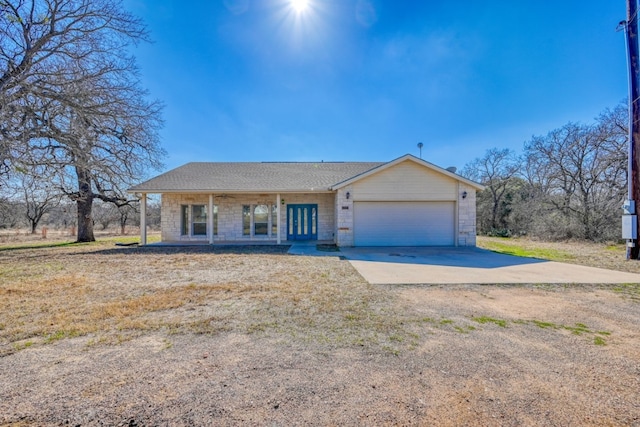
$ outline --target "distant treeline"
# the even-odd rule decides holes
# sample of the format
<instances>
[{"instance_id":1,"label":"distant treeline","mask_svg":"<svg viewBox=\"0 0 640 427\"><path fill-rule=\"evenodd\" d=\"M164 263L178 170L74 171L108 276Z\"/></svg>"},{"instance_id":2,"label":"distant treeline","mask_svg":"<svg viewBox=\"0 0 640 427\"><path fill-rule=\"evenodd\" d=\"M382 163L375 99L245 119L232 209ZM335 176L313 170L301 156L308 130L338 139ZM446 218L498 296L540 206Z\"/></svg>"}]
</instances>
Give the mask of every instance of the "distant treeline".
<instances>
[{"instance_id":1,"label":"distant treeline","mask_svg":"<svg viewBox=\"0 0 640 427\"><path fill-rule=\"evenodd\" d=\"M621 239L621 205L627 193L628 111L626 103L621 103L613 109L607 109L598 116L592 124L569 123L542 136L535 136L525 143L521 155L510 149L489 149L482 158L477 158L464 167L460 174L485 185L487 189L478 193L477 210L477 225L479 234L506 236L526 235L547 240L582 239L597 241L609 241Z\"/></svg>"},{"instance_id":2,"label":"distant treeline","mask_svg":"<svg viewBox=\"0 0 640 427\"><path fill-rule=\"evenodd\" d=\"M42 199L25 200L15 196L9 197L0 197L0 229L29 229L32 233L36 233L38 227L47 227L51 229L69 229L77 227L77 210L75 204L67 202L58 201L47 205L42 204ZM140 222L138 206L134 204L118 207L112 204L97 202L93 208L93 219L94 225L98 230L117 229L123 235L127 226L138 227ZM149 201L147 208L147 225L153 229L160 229L160 206L159 202Z\"/></svg>"}]
</instances>

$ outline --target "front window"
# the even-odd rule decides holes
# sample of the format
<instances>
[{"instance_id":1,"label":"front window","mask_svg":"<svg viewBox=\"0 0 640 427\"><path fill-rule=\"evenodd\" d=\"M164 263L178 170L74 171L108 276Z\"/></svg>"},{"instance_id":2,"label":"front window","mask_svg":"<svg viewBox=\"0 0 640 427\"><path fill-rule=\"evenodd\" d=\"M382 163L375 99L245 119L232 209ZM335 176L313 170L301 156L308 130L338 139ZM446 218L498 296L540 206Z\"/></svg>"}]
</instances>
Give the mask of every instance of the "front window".
<instances>
[{"instance_id":1,"label":"front window","mask_svg":"<svg viewBox=\"0 0 640 427\"><path fill-rule=\"evenodd\" d=\"M187 205L181 205L180 209L181 213L181 235L186 236L190 235L189 234L189 223L190 225L189 216L189 206Z\"/></svg>"},{"instance_id":2,"label":"front window","mask_svg":"<svg viewBox=\"0 0 640 427\"><path fill-rule=\"evenodd\" d=\"M273 236L277 236L278 230L278 218L277 214L278 206L276 205L272 205L271 216L272 221L271 222L271 235Z\"/></svg>"},{"instance_id":3,"label":"front window","mask_svg":"<svg viewBox=\"0 0 640 427\"><path fill-rule=\"evenodd\" d=\"M192 205L192 233L194 236L203 235L207 235L207 214L205 205Z\"/></svg>"},{"instance_id":4,"label":"front window","mask_svg":"<svg viewBox=\"0 0 640 427\"><path fill-rule=\"evenodd\" d=\"M293 207L289 207L288 218L288 234L290 235L294 235L294 211Z\"/></svg>"},{"instance_id":5,"label":"front window","mask_svg":"<svg viewBox=\"0 0 640 427\"><path fill-rule=\"evenodd\" d=\"M257 205L254 209L254 235L268 235L268 230L269 210L267 205Z\"/></svg>"},{"instance_id":6,"label":"front window","mask_svg":"<svg viewBox=\"0 0 640 427\"><path fill-rule=\"evenodd\" d=\"M317 213L316 211L317 209L314 205L311 209L311 232L313 236L317 235Z\"/></svg>"},{"instance_id":7,"label":"front window","mask_svg":"<svg viewBox=\"0 0 640 427\"><path fill-rule=\"evenodd\" d=\"M182 236L206 236L208 224L207 223L207 205L180 205L180 215L181 219L180 226L180 232ZM214 235L217 235L218 206L214 205L213 216L213 225Z\"/></svg>"},{"instance_id":8,"label":"front window","mask_svg":"<svg viewBox=\"0 0 640 427\"><path fill-rule=\"evenodd\" d=\"M243 205L242 211L243 231L243 235L247 236L251 235L251 213L250 206L246 205Z\"/></svg>"},{"instance_id":9,"label":"front window","mask_svg":"<svg viewBox=\"0 0 640 427\"><path fill-rule=\"evenodd\" d=\"M242 210L242 227L244 236L269 236L273 237L277 236L277 205L258 204L260 205L243 205Z\"/></svg>"}]
</instances>

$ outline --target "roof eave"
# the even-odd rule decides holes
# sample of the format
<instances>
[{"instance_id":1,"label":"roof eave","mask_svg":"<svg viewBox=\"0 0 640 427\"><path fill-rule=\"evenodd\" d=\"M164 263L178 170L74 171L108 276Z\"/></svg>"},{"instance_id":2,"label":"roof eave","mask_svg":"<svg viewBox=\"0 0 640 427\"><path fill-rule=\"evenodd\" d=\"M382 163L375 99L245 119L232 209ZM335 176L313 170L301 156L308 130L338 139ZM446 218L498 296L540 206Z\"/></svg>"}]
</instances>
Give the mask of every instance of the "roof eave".
<instances>
[{"instance_id":1,"label":"roof eave","mask_svg":"<svg viewBox=\"0 0 640 427\"><path fill-rule=\"evenodd\" d=\"M166 194L164 193L173 194L277 194L306 193L334 193L335 191L330 188L320 189L256 189L248 190L226 189L154 189L136 188L134 187L127 190L127 193Z\"/></svg>"}]
</instances>

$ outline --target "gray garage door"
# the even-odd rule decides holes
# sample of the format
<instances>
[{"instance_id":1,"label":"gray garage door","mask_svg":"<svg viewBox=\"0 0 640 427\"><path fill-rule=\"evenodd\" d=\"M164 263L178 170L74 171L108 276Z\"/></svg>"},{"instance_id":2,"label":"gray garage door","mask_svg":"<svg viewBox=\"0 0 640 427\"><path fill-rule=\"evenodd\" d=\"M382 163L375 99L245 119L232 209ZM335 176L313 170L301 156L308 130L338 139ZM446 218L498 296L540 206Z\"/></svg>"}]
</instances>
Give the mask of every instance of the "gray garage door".
<instances>
[{"instance_id":1,"label":"gray garage door","mask_svg":"<svg viewBox=\"0 0 640 427\"><path fill-rule=\"evenodd\" d=\"M454 202L354 202L354 237L356 246L454 246Z\"/></svg>"}]
</instances>

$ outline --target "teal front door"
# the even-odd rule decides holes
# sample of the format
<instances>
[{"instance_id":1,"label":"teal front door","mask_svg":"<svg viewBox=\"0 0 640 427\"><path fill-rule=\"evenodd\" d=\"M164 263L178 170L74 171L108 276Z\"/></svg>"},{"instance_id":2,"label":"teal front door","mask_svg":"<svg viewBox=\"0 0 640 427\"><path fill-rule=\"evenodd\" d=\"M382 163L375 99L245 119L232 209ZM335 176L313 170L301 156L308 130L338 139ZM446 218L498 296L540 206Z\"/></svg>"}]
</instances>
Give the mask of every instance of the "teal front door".
<instances>
[{"instance_id":1,"label":"teal front door","mask_svg":"<svg viewBox=\"0 0 640 427\"><path fill-rule=\"evenodd\" d=\"M287 240L317 240L317 204L296 204L294 205L287 205Z\"/></svg>"}]
</instances>

